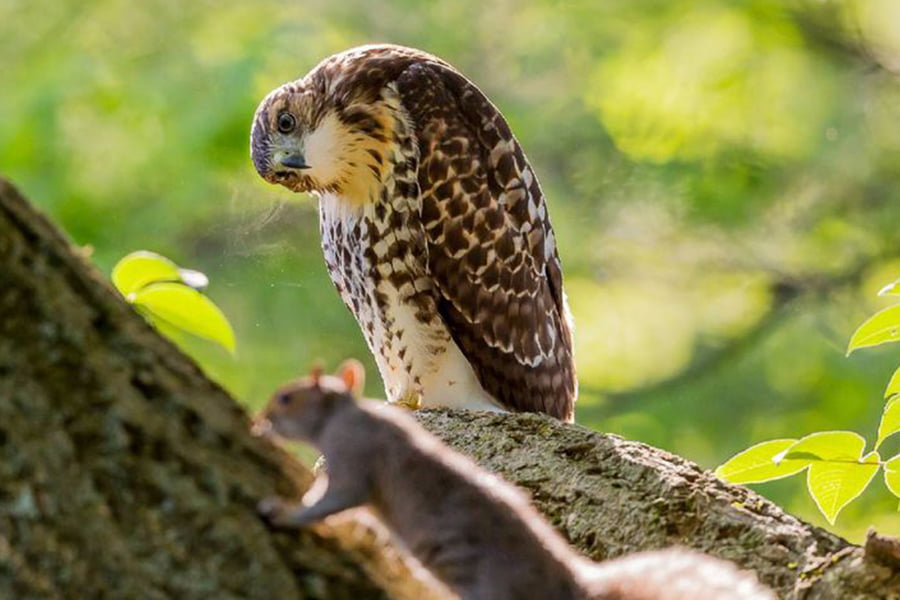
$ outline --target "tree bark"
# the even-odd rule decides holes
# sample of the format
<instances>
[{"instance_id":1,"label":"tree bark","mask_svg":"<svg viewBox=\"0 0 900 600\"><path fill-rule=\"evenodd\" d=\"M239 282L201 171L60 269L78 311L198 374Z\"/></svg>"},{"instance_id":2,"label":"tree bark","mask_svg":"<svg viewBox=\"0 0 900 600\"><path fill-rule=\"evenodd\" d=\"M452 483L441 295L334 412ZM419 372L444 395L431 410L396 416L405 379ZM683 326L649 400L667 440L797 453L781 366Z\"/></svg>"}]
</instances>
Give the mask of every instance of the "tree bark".
<instances>
[{"instance_id":1,"label":"tree bark","mask_svg":"<svg viewBox=\"0 0 900 600\"><path fill-rule=\"evenodd\" d=\"M753 571L782 597L793 599L871 599L900 598L900 573L886 559L883 564L860 548L824 530L797 519L746 487L726 484L693 463L653 447L533 414L502 415L487 413L421 411L419 420L448 444L473 457L476 461L530 492L535 504L572 544L596 561L638 551L678 545L691 547L728 560Z\"/></svg>"},{"instance_id":2,"label":"tree bark","mask_svg":"<svg viewBox=\"0 0 900 600\"><path fill-rule=\"evenodd\" d=\"M382 598L424 598L437 596L412 577L379 532L347 517L296 535L269 531L254 514L257 500L273 493L297 497L310 483L312 474L275 446L249 435L245 412L189 360L145 323L47 220L32 209L10 185L0 180L0 598ZM540 416L424 411L420 422L453 446L530 492L536 504L575 546L596 560L674 544L697 548L751 569L786 598L900 598L900 578L894 568L832 534L797 520L745 487L725 485L689 462L656 449Z\"/></svg>"},{"instance_id":3,"label":"tree bark","mask_svg":"<svg viewBox=\"0 0 900 600\"><path fill-rule=\"evenodd\" d=\"M261 598L379 598L380 590L336 540L312 531L298 535L272 534L254 514L259 497L277 493L296 496L311 480L311 474L275 446L250 435L245 412L219 387L205 378L197 366L148 326L47 220L33 210L10 185L0 179L0 598Z\"/></svg>"}]
</instances>

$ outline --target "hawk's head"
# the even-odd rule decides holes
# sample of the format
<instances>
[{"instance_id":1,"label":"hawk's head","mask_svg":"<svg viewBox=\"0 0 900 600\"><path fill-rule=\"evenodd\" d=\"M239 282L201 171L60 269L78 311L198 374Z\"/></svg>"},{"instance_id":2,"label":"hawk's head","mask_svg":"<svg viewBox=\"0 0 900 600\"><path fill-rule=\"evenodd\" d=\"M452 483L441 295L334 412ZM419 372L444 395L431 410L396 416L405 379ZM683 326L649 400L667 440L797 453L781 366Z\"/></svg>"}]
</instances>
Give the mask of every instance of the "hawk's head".
<instances>
[{"instance_id":1,"label":"hawk's head","mask_svg":"<svg viewBox=\"0 0 900 600\"><path fill-rule=\"evenodd\" d=\"M396 117L395 109L386 102L381 93L385 82L382 77L372 77L373 69L363 55L338 55L322 63L302 79L281 86L264 98L256 112L251 134L251 156L257 171L268 182L282 185L296 192L332 192L363 202L381 181L383 165L390 159L392 134Z\"/></svg>"},{"instance_id":2,"label":"hawk's head","mask_svg":"<svg viewBox=\"0 0 900 600\"><path fill-rule=\"evenodd\" d=\"M251 132L251 156L255 167L259 174L270 183L282 185L297 192L324 191L333 186L340 177L341 151L345 136L332 111L326 111L323 98L304 86L304 81L300 80L280 87L268 95L261 103L256 113Z\"/></svg>"}]
</instances>

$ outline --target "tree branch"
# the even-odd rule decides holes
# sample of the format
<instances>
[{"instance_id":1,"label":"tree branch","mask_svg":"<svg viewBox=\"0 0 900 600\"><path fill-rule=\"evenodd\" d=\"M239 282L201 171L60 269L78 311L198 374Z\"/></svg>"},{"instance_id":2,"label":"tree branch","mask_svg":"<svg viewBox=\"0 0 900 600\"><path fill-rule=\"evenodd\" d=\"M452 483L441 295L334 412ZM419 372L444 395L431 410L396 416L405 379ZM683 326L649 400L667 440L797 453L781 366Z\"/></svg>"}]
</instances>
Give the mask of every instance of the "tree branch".
<instances>
[{"instance_id":1,"label":"tree branch","mask_svg":"<svg viewBox=\"0 0 900 600\"><path fill-rule=\"evenodd\" d=\"M542 415L420 411L420 422L452 446L531 493L534 503L574 545L596 561L638 551L680 545L704 551L756 571L761 580L785 598L862 599L900 598L900 572L865 559L863 550L828 532L798 520L746 487L725 484L693 463L647 445L556 421Z\"/></svg>"}]
</instances>

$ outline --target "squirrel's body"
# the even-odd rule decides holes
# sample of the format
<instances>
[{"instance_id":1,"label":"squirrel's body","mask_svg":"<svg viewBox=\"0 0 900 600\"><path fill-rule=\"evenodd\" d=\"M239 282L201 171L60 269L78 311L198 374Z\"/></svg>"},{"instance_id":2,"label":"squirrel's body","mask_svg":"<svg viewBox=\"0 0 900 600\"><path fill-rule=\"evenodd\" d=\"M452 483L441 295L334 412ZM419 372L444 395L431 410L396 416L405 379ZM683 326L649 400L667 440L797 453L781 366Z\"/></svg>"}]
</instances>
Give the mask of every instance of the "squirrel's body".
<instances>
[{"instance_id":1,"label":"squirrel's body","mask_svg":"<svg viewBox=\"0 0 900 600\"><path fill-rule=\"evenodd\" d=\"M452 589L466 592L466 598L544 598L548 600L578 598L578 588L567 562L574 556L566 544L534 511L521 493L460 455L450 451L434 437L423 436L416 423L392 407L366 404L350 405L336 412L322 431L319 447L328 466L329 490L335 481L353 483L355 504L367 503L422 565Z\"/></svg>"},{"instance_id":2,"label":"squirrel's body","mask_svg":"<svg viewBox=\"0 0 900 600\"><path fill-rule=\"evenodd\" d=\"M265 510L277 525L302 526L353 506L368 505L425 568L465 600L586 600L728 600L773 598L750 577L723 561L685 550L644 553L600 564L593 563L572 550L563 538L541 517L520 491L449 448L396 408L365 402L359 405L347 391L354 379L346 387L339 377L316 376L280 390L263 413L263 421L284 437L310 442L321 450L327 463L328 490L311 506L292 507L270 502Z\"/></svg>"}]
</instances>

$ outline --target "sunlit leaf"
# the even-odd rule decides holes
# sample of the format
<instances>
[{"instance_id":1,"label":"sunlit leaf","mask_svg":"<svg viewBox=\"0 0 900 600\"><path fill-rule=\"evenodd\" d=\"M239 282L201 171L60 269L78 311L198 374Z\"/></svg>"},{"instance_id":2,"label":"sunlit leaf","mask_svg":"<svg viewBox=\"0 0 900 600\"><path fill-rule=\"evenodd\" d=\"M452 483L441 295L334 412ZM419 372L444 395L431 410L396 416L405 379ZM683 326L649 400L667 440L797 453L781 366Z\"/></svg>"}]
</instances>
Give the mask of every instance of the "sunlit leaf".
<instances>
[{"instance_id":1,"label":"sunlit leaf","mask_svg":"<svg viewBox=\"0 0 900 600\"><path fill-rule=\"evenodd\" d=\"M232 352L235 348L235 340L233 331L227 319L217 306L208 298L199 292L181 283L156 283L145 287L135 293L133 303L142 309L148 311L154 316L179 329L200 337L214 341Z\"/></svg>"},{"instance_id":2,"label":"sunlit leaf","mask_svg":"<svg viewBox=\"0 0 900 600\"><path fill-rule=\"evenodd\" d=\"M900 303L880 311L867 320L856 330L852 336L847 349L847 355L859 348L894 342L900 340Z\"/></svg>"},{"instance_id":3,"label":"sunlit leaf","mask_svg":"<svg viewBox=\"0 0 900 600\"><path fill-rule=\"evenodd\" d=\"M859 460L865 447L865 439L855 432L845 431L825 431L811 434L801 439L786 449L783 455L783 459L836 460Z\"/></svg>"},{"instance_id":4,"label":"sunlit leaf","mask_svg":"<svg viewBox=\"0 0 900 600\"><path fill-rule=\"evenodd\" d=\"M872 452L858 462L849 460L845 462L815 461L811 464L808 471L807 483L809 492L819 509L829 522L833 525L840 511L850 502L861 494L871 481L877 472L880 458L877 452Z\"/></svg>"},{"instance_id":5,"label":"sunlit leaf","mask_svg":"<svg viewBox=\"0 0 900 600\"><path fill-rule=\"evenodd\" d=\"M884 476L886 485L895 496L900 497L900 454L887 461L884 465Z\"/></svg>"},{"instance_id":6,"label":"sunlit leaf","mask_svg":"<svg viewBox=\"0 0 900 600\"><path fill-rule=\"evenodd\" d=\"M794 444L798 440L790 439L776 439L757 444L736 455L716 469L715 474L719 478L732 483L756 483L774 480L789 476L801 471L809 465L810 461L786 459L776 463L775 457Z\"/></svg>"},{"instance_id":7,"label":"sunlit leaf","mask_svg":"<svg viewBox=\"0 0 900 600\"><path fill-rule=\"evenodd\" d=\"M138 251L127 255L116 264L112 272L112 281L121 294L127 297L149 284L156 282L169 281L180 281L181 277L177 266L167 258L149 251Z\"/></svg>"},{"instance_id":8,"label":"sunlit leaf","mask_svg":"<svg viewBox=\"0 0 900 600\"><path fill-rule=\"evenodd\" d=\"M878 292L878 296L900 295L900 279L885 286Z\"/></svg>"},{"instance_id":9,"label":"sunlit leaf","mask_svg":"<svg viewBox=\"0 0 900 600\"><path fill-rule=\"evenodd\" d=\"M893 374L885 390L884 394L884 398L886 399L898 394L900 394L900 368L897 368Z\"/></svg>"},{"instance_id":10,"label":"sunlit leaf","mask_svg":"<svg viewBox=\"0 0 900 600\"><path fill-rule=\"evenodd\" d=\"M894 396L886 403L878 429L878 436L876 444L876 448L880 446L883 441L887 438L900 430L900 401L900 396Z\"/></svg>"},{"instance_id":11,"label":"sunlit leaf","mask_svg":"<svg viewBox=\"0 0 900 600\"><path fill-rule=\"evenodd\" d=\"M194 269L179 268L178 273L181 281L190 287L200 291L204 290L209 285L209 278L203 273Z\"/></svg>"},{"instance_id":12,"label":"sunlit leaf","mask_svg":"<svg viewBox=\"0 0 900 600\"><path fill-rule=\"evenodd\" d=\"M185 336L185 332L181 329L173 325L161 318L157 316L148 309L137 307L139 312L147 318L157 330L157 331L177 344L181 345Z\"/></svg>"}]
</instances>

